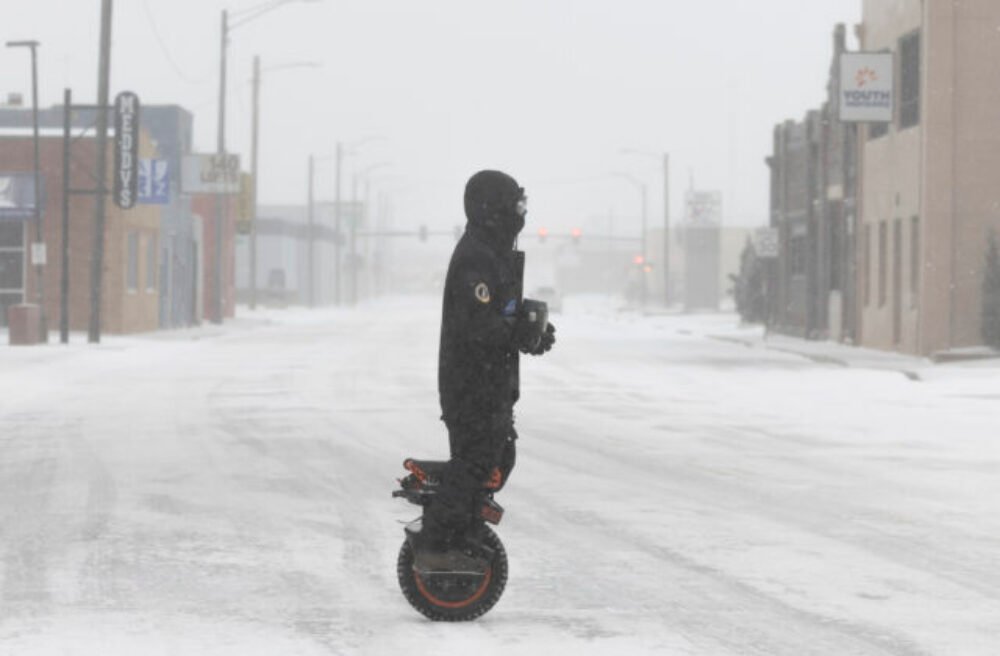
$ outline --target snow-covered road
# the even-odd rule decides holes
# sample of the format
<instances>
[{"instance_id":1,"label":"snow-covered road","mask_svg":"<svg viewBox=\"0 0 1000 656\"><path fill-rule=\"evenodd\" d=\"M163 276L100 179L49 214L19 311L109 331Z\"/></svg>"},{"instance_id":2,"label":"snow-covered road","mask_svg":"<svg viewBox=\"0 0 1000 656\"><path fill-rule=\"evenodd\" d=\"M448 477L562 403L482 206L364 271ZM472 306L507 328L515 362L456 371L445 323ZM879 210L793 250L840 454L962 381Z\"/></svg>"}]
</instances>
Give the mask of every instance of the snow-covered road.
<instances>
[{"instance_id":1,"label":"snow-covered road","mask_svg":"<svg viewBox=\"0 0 1000 656\"><path fill-rule=\"evenodd\" d=\"M262 312L219 329L110 339L103 345L0 350L0 655L208 655L417 654L998 654L1000 647L1000 370L994 366L936 368L915 382L895 371L845 368L717 338L739 334L730 316L641 318L578 302L556 318L559 341L550 355L523 364L518 468L499 500L508 510L499 531L508 548L512 572L501 603L478 622L459 625L429 623L407 605L396 586L394 558L414 508L389 496L405 456L444 457L447 443L436 400L438 300L425 298L388 300L356 311Z\"/></svg>"}]
</instances>

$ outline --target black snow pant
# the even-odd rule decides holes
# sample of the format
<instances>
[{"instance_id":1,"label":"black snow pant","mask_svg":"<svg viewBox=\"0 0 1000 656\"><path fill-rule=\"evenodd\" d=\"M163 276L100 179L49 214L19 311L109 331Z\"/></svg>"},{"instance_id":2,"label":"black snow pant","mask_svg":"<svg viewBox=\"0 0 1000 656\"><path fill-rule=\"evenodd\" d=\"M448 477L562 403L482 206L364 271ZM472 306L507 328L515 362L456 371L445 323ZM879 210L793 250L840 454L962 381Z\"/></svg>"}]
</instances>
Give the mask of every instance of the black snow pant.
<instances>
[{"instance_id":1,"label":"black snow pant","mask_svg":"<svg viewBox=\"0 0 1000 656\"><path fill-rule=\"evenodd\" d=\"M426 543L438 548L446 548L465 535L476 523L484 494L497 491L505 484L516 460L516 433L513 427L513 412L509 410L467 420L444 417L449 433L451 457L439 488L430 504L425 507L422 534ZM494 483L490 489L486 489L487 483ZM495 479L495 472L499 472L499 480Z\"/></svg>"}]
</instances>

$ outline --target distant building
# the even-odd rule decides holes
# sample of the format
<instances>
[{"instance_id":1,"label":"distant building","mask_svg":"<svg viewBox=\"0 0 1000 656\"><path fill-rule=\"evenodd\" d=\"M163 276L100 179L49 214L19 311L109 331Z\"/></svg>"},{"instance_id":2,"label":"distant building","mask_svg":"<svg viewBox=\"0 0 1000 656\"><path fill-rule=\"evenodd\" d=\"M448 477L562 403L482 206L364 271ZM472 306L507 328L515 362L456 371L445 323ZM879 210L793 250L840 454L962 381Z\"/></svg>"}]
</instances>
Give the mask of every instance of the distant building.
<instances>
[{"instance_id":1,"label":"distant building","mask_svg":"<svg viewBox=\"0 0 1000 656\"><path fill-rule=\"evenodd\" d=\"M819 109L808 111L801 122L789 121L774 127L773 154L766 159L771 171L771 227L778 229L780 251L771 271L770 320L774 329L788 334L817 339L852 339L855 332L853 305L854 291L853 224L856 171L856 131L838 120L839 76L839 56L846 51L845 28L840 24L834 31L833 56L827 85L828 99Z\"/></svg>"}]
</instances>

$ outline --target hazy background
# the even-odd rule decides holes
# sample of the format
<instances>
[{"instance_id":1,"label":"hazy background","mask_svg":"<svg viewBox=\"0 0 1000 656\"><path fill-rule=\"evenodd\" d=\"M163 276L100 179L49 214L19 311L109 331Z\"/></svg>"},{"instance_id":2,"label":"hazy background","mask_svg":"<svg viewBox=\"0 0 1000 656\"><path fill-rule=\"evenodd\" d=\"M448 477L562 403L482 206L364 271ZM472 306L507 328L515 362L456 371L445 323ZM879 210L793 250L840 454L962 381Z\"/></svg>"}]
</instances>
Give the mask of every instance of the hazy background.
<instances>
[{"instance_id":1,"label":"hazy background","mask_svg":"<svg viewBox=\"0 0 1000 656\"><path fill-rule=\"evenodd\" d=\"M260 203L304 203L307 157L329 155L338 139L348 142L373 134L387 139L366 146L349 167L392 161L378 185L393 194L396 225L448 227L461 222L461 191L470 173L491 166L512 172L529 191L531 223L556 229L607 224L592 217L614 211L624 227L639 220L639 195L626 181L608 176L611 171L626 171L648 181L651 222L663 215L659 160L619 154L624 147L671 154L673 216L680 217L683 191L693 178L697 187L724 190L726 224L764 224L768 209L768 177L763 160L770 150L772 125L823 101L834 23L860 21L860 0L700 0L513 0L506 2L471 0L323 0L289 3L231 33L227 136L228 148L248 156L250 136L250 79L253 55L260 54L265 69L303 61L322 61L322 68L264 72L262 92ZM259 0L117 0L114 10L111 93L133 89L145 103L176 103L194 111L196 150L215 150L220 10L240 11L260 4ZM61 102L63 88L69 86L78 100L92 103L96 94L100 0L37 0L5 15L0 40L39 39L40 102L44 106ZM30 72L25 51L1 49L0 93L22 92L30 104ZM330 161L318 164L318 197L333 197L333 167Z\"/></svg>"}]
</instances>

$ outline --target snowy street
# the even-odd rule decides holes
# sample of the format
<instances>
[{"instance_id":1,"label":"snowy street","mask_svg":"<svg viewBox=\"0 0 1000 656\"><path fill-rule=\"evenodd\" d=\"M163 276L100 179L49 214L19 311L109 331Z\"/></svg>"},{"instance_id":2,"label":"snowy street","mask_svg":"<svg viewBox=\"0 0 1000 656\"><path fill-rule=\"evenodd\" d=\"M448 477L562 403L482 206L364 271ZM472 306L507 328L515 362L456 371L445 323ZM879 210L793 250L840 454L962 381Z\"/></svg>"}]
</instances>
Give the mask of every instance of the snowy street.
<instances>
[{"instance_id":1,"label":"snowy street","mask_svg":"<svg viewBox=\"0 0 1000 656\"><path fill-rule=\"evenodd\" d=\"M961 655L1000 653L1000 363L934 366L914 359L918 381L890 368L847 367L761 346L758 329L739 329L734 315L642 317L571 297L554 320L559 341L548 356L522 360L518 466L498 501L507 509L498 531L510 556L510 579L502 600L481 620L460 625L428 622L406 603L397 586L394 559L415 507L390 497L404 457L444 458L448 444L436 399L439 298L400 298L350 310L248 312L222 327L106 339L98 349L82 343L0 350L0 655L66 655L560 654Z\"/></svg>"}]
</instances>

